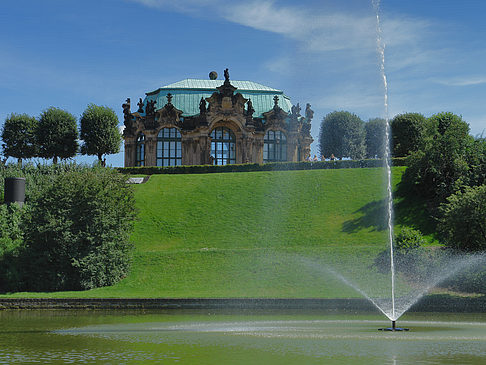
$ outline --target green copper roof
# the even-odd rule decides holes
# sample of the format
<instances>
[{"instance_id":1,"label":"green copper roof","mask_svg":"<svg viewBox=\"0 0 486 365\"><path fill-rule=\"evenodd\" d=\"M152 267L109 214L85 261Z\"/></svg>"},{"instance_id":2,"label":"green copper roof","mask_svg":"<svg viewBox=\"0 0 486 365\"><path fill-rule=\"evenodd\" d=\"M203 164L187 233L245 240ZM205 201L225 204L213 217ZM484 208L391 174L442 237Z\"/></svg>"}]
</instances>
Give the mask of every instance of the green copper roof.
<instances>
[{"instance_id":1,"label":"green copper roof","mask_svg":"<svg viewBox=\"0 0 486 365\"><path fill-rule=\"evenodd\" d=\"M225 80L210 80L186 79L181 81L164 86L152 92L146 93L146 97L144 103L146 106L147 100L157 100L156 109L162 108L167 102L167 93L173 94L172 104L178 109L183 111L183 116L191 116L199 114L199 104L201 97L208 98L216 91L216 88L222 85ZM231 84L238 89L234 92L240 92L244 98L251 99L255 112L253 117L262 117L263 113L268 111L273 108L274 104L273 96L278 95L279 99L278 106L289 113L292 105L289 98L280 90L275 89L250 81L236 81L230 80Z\"/></svg>"}]
</instances>

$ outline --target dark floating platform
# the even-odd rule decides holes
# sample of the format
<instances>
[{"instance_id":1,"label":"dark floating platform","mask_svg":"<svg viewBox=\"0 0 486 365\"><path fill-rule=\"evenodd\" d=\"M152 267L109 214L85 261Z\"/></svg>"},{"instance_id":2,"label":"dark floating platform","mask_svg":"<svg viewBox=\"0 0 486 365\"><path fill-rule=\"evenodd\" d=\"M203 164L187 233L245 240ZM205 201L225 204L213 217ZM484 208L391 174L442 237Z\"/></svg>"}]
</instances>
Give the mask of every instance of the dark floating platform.
<instances>
[{"instance_id":1,"label":"dark floating platform","mask_svg":"<svg viewBox=\"0 0 486 365\"><path fill-rule=\"evenodd\" d=\"M384 331L393 331L391 332L400 331L409 331L409 329L408 328L404 328L396 327L396 322L394 319L392 322L392 327L384 328L380 328L377 330Z\"/></svg>"},{"instance_id":2,"label":"dark floating platform","mask_svg":"<svg viewBox=\"0 0 486 365\"><path fill-rule=\"evenodd\" d=\"M389 327L387 328L380 328L377 330L382 331L393 331L391 332L400 331L409 331L409 329L407 328L403 328L397 327L395 328Z\"/></svg>"}]
</instances>

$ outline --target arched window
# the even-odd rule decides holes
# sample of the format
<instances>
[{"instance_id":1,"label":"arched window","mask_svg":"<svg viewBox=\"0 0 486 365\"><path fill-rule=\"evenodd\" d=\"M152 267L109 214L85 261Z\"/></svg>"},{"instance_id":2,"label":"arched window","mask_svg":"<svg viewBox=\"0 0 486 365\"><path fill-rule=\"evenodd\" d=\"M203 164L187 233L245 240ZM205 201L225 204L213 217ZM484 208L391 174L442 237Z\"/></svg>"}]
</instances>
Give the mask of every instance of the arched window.
<instances>
[{"instance_id":1,"label":"arched window","mask_svg":"<svg viewBox=\"0 0 486 365\"><path fill-rule=\"evenodd\" d=\"M212 139L211 144L211 155L213 159L213 165L221 165L232 164L236 163L236 139L234 134L229 128L225 127L217 127L212 131L210 135Z\"/></svg>"},{"instance_id":2,"label":"arched window","mask_svg":"<svg viewBox=\"0 0 486 365\"><path fill-rule=\"evenodd\" d=\"M157 138L157 166L177 166L182 164L182 149L181 136L180 131L176 128L162 128L159 132Z\"/></svg>"},{"instance_id":3,"label":"arched window","mask_svg":"<svg viewBox=\"0 0 486 365\"><path fill-rule=\"evenodd\" d=\"M136 145L136 166L144 166L145 154L145 137L143 133L140 133L137 138Z\"/></svg>"},{"instance_id":4,"label":"arched window","mask_svg":"<svg viewBox=\"0 0 486 365\"><path fill-rule=\"evenodd\" d=\"M287 161L287 141L286 137L284 133L280 131L268 130L264 137L263 162L270 162Z\"/></svg>"}]
</instances>

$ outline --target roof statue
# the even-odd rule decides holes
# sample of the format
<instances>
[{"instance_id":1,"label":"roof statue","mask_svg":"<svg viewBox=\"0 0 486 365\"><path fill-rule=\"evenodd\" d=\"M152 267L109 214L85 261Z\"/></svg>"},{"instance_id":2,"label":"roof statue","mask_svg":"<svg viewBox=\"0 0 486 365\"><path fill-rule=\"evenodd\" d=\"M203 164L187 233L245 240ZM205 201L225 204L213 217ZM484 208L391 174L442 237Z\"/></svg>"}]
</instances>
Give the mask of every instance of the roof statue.
<instances>
[{"instance_id":1,"label":"roof statue","mask_svg":"<svg viewBox=\"0 0 486 365\"><path fill-rule=\"evenodd\" d=\"M307 103L306 106L305 112L305 116L308 122L310 123L313 118L314 114L314 112L311 108L311 104Z\"/></svg>"},{"instance_id":2,"label":"roof statue","mask_svg":"<svg viewBox=\"0 0 486 365\"><path fill-rule=\"evenodd\" d=\"M130 98L127 98L125 103L122 104L123 111L125 118L129 115L131 120L130 103Z\"/></svg>"},{"instance_id":3,"label":"roof statue","mask_svg":"<svg viewBox=\"0 0 486 365\"><path fill-rule=\"evenodd\" d=\"M297 105L292 106L291 111L292 116L296 117L300 116L300 114L301 108L299 103L295 104Z\"/></svg>"},{"instance_id":4,"label":"roof statue","mask_svg":"<svg viewBox=\"0 0 486 365\"><path fill-rule=\"evenodd\" d=\"M227 67L224 71L224 74L225 82L229 82L229 70Z\"/></svg>"},{"instance_id":5,"label":"roof statue","mask_svg":"<svg viewBox=\"0 0 486 365\"><path fill-rule=\"evenodd\" d=\"M139 102L137 104L139 107L137 111L139 113L143 113L144 111L143 107L144 105L142 98L139 98Z\"/></svg>"},{"instance_id":6,"label":"roof statue","mask_svg":"<svg viewBox=\"0 0 486 365\"><path fill-rule=\"evenodd\" d=\"M156 100L148 100L147 103L146 110L146 114L147 116L152 115L155 113L155 108Z\"/></svg>"},{"instance_id":7,"label":"roof statue","mask_svg":"<svg viewBox=\"0 0 486 365\"><path fill-rule=\"evenodd\" d=\"M247 106L247 116L252 116L255 111L253 107L253 104L251 100L252 99L248 99Z\"/></svg>"},{"instance_id":8,"label":"roof statue","mask_svg":"<svg viewBox=\"0 0 486 365\"><path fill-rule=\"evenodd\" d=\"M278 95L275 95L273 99L274 101L274 108L278 108L278 103L279 99Z\"/></svg>"},{"instance_id":9,"label":"roof statue","mask_svg":"<svg viewBox=\"0 0 486 365\"><path fill-rule=\"evenodd\" d=\"M206 113L207 109L206 105L206 101L204 97L201 97L201 99L199 105L200 115L204 115Z\"/></svg>"}]
</instances>

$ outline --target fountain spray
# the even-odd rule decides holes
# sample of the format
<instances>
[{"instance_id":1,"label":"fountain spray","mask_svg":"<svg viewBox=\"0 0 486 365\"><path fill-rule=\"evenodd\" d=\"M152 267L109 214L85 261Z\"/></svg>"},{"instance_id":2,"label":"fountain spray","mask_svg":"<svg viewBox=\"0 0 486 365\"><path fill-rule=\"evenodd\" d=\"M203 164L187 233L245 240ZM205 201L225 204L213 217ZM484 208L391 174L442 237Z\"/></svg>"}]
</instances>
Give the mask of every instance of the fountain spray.
<instances>
[{"instance_id":1,"label":"fountain spray","mask_svg":"<svg viewBox=\"0 0 486 365\"><path fill-rule=\"evenodd\" d=\"M372 4L376 15L376 36L377 50L379 54L380 69L383 83L384 91L385 126L385 158L387 181L387 215L388 237L390 252L391 286L391 298L392 312L389 317L392 322L392 331L397 330L396 325L396 321L397 317L395 307L395 269L394 260L393 237L393 203L391 175L390 129L388 105L388 87L385 69L385 44L382 35L380 16L380 0L372 0Z\"/></svg>"}]
</instances>

